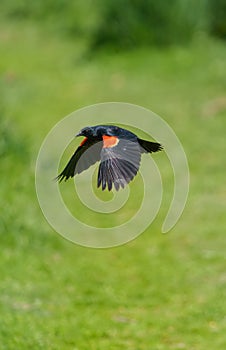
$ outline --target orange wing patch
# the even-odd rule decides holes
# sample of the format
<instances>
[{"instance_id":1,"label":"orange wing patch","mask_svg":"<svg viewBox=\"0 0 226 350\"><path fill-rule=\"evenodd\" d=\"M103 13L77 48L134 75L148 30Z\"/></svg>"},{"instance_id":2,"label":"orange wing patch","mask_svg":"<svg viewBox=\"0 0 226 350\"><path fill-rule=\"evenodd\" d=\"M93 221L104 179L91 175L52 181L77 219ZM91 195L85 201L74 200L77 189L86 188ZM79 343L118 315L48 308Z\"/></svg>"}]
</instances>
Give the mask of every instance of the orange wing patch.
<instances>
[{"instance_id":1,"label":"orange wing patch","mask_svg":"<svg viewBox=\"0 0 226 350\"><path fill-rule=\"evenodd\" d=\"M119 140L118 137L112 136L103 135L103 148L109 148L114 147L118 144Z\"/></svg>"},{"instance_id":2,"label":"orange wing patch","mask_svg":"<svg viewBox=\"0 0 226 350\"><path fill-rule=\"evenodd\" d=\"M81 146L83 146L87 140L87 137L85 137L82 141L80 145Z\"/></svg>"}]
</instances>

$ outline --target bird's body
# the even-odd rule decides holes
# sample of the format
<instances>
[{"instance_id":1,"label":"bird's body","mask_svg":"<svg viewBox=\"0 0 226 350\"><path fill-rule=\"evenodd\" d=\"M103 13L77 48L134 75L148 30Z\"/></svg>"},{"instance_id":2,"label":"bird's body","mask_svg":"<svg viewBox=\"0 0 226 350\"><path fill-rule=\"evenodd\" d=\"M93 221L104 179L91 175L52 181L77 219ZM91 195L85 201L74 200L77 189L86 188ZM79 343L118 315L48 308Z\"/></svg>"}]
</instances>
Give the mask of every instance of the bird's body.
<instances>
[{"instance_id":1,"label":"bird's body","mask_svg":"<svg viewBox=\"0 0 226 350\"><path fill-rule=\"evenodd\" d=\"M100 161L98 176L97 186L102 187L102 191L108 188L109 192L114 186L117 191L121 187L123 188L127 184L135 177L139 169L141 157L141 153L150 153L162 150L162 146L158 143L144 140L139 138L135 134L128 130L112 125L98 125L96 126L83 128L76 136L84 136L84 138L64 169L57 177L60 182L76 175L87 169L98 161Z\"/></svg>"}]
</instances>

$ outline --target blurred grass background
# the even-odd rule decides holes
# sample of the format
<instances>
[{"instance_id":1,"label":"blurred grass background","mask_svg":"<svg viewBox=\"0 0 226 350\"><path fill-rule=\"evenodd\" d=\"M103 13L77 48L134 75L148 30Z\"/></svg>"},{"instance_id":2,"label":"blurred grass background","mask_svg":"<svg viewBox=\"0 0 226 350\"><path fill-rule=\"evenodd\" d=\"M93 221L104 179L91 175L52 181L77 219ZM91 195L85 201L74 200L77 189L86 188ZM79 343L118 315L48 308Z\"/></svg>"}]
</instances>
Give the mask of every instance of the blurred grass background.
<instances>
[{"instance_id":1,"label":"blurred grass background","mask_svg":"<svg viewBox=\"0 0 226 350\"><path fill-rule=\"evenodd\" d=\"M173 349L202 350L211 348L221 350L225 348L226 338L225 207L226 193L225 189L226 67L226 8L224 0L203 0L198 2L185 0L161 1L75 1L51 0L34 2L28 1L2 0L0 6L0 73L0 141L1 175L0 189L1 201L0 231L1 236L0 271L0 306L1 310L0 339L1 349L134 349ZM164 208L150 228L136 240L119 248L104 250L87 249L73 245L60 237L48 226L38 206L34 185L34 166L41 142L51 127L63 117L78 108L91 104L106 101L120 101L134 103L149 108L165 118L181 140L188 157L191 179L190 193L185 211L176 227L167 235L160 234ZM170 174L164 174L166 191L170 183Z\"/></svg>"}]
</instances>

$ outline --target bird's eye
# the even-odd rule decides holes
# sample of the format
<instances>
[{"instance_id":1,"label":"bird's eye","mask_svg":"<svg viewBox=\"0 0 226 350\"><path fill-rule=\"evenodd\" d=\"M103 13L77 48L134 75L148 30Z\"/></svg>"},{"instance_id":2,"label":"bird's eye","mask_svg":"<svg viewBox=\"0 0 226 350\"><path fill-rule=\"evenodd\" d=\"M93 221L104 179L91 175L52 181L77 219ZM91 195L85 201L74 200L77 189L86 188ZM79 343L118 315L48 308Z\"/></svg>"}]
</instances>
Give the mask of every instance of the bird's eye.
<instances>
[{"instance_id":1,"label":"bird's eye","mask_svg":"<svg viewBox=\"0 0 226 350\"><path fill-rule=\"evenodd\" d=\"M89 135L91 132L91 128L87 127L83 129L83 133L87 135Z\"/></svg>"}]
</instances>

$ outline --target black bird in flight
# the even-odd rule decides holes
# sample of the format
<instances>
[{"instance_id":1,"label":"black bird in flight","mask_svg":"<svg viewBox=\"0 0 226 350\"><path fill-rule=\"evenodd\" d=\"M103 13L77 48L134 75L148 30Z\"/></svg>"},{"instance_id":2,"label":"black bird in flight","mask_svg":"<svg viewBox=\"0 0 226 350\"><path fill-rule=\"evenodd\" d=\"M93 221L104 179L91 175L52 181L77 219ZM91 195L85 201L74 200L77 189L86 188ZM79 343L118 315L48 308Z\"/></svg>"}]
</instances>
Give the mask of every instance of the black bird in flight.
<instances>
[{"instance_id":1,"label":"black bird in flight","mask_svg":"<svg viewBox=\"0 0 226 350\"><path fill-rule=\"evenodd\" d=\"M79 146L74 153L63 171L57 176L57 180L60 182L64 179L65 181L77 174L82 172L98 161L100 161L98 176L97 186L102 187L102 191L108 188L109 192L114 185L115 189L118 191L120 187L124 188L136 175L139 169L142 153L150 153L162 150L162 147L159 143L147 141L139 138L133 133L123 128L112 125L98 125L96 126L83 128L76 136L84 136L84 138Z\"/></svg>"}]
</instances>

